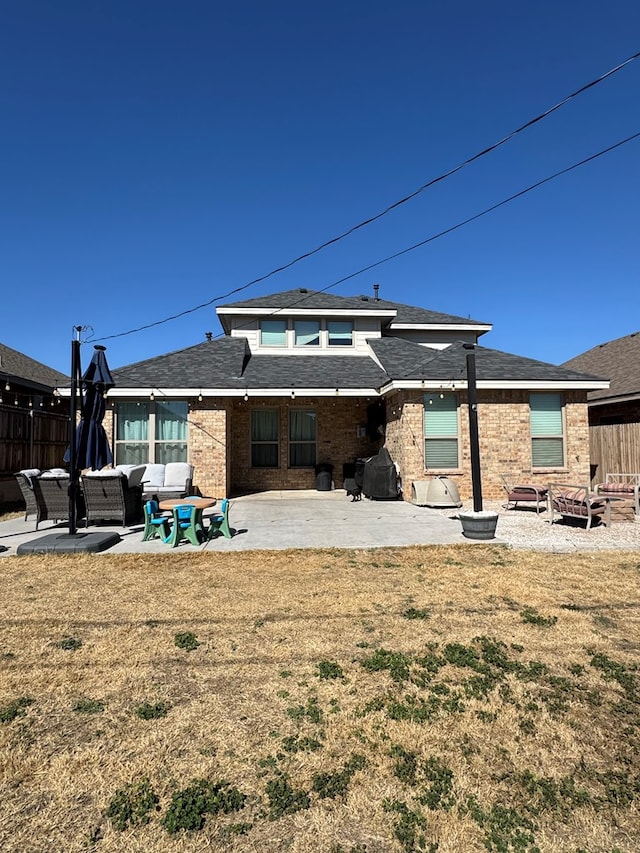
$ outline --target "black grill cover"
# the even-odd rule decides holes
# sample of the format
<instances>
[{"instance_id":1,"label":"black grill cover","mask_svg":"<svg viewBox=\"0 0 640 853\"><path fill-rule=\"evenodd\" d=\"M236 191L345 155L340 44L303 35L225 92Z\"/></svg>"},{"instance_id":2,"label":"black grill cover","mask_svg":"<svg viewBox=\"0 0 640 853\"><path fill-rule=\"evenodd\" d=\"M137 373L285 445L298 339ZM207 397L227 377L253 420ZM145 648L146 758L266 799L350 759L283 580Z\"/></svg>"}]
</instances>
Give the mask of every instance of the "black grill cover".
<instances>
[{"instance_id":1,"label":"black grill cover","mask_svg":"<svg viewBox=\"0 0 640 853\"><path fill-rule=\"evenodd\" d=\"M384 446L377 454L366 461L364 465L362 491L366 497L374 499L397 499L399 495L397 485L397 475L396 468L387 450Z\"/></svg>"}]
</instances>

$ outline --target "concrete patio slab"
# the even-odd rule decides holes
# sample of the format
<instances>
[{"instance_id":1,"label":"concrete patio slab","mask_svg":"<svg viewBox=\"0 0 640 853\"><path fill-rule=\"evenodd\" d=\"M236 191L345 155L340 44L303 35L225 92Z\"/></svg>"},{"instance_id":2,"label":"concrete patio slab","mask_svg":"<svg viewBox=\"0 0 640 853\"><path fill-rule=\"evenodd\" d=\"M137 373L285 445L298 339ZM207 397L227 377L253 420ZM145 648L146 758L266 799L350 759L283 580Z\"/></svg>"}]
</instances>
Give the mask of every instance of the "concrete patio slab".
<instances>
[{"instance_id":1,"label":"concrete patio slab","mask_svg":"<svg viewBox=\"0 0 640 853\"><path fill-rule=\"evenodd\" d=\"M403 501L352 501L343 490L325 492L309 491L266 492L231 499L230 523L235 532L232 540L219 536L199 547L183 541L174 551L209 551L276 550L302 548L368 548L419 545L475 544L462 535L460 522L424 507L418 507ZM53 533L64 534L66 526L43 522L36 534L34 520L19 518L0 523L0 544L7 548L0 556L15 555L23 544ZM124 528L113 524L89 528L92 533L118 533L119 539L105 553L168 553L168 546L159 539L142 542L142 524ZM30 549L37 548L37 541Z\"/></svg>"}]
</instances>

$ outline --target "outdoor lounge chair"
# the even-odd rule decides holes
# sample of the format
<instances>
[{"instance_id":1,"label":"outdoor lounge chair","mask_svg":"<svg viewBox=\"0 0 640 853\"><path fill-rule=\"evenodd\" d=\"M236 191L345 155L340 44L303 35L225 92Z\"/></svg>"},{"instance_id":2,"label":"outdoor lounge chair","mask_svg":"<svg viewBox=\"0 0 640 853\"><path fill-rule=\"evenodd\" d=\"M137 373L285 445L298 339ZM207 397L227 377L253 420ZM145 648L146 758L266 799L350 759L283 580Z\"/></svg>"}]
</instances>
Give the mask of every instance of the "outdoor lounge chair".
<instances>
[{"instance_id":1,"label":"outdoor lounge chair","mask_svg":"<svg viewBox=\"0 0 640 853\"><path fill-rule=\"evenodd\" d=\"M586 530L590 529L594 518L600 517L607 528L611 526L611 502L609 497L601 496L589 491L589 485L557 484L549 484L549 503L550 513L549 522L553 524L555 514L576 519L586 520Z\"/></svg>"},{"instance_id":2,"label":"outdoor lounge chair","mask_svg":"<svg viewBox=\"0 0 640 853\"><path fill-rule=\"evenodd\" d=\"M537 513L546 508L546 500L548 492L548 487L525 483L514 483L512 479L507 475L501 475L502 485L507 495L507 501L503 506L506 510L518 508L518 504L535 504L536 512Z\"/></svg>"},{"instance_id":3,"label":"outdoor lounge chair","mask_svg":"<svg viewBox=\"0 0 640 853\"><path fill-rule=\"evenodd\" d=\"M22 496L25 501L25 522L29 515L37 515L37 505L33 487L32 479L40 475L40 469L23 469L14 475L19 486Z\"/></svg>"},{"instance_id":4,"label":"outdoor lounge chair","mask_svg":"<svg viewBox=\"0 0 640 853\"><path fill-rule=\"evenodd\" d=\"M49 472L44 472L38 477L32 477L32 483L36 506L36 531L41 521L50 520L57 522L66 521L69 517L69 487L70 479L68 474L53 474Z\"/></svg>"},{"instance_id":5,"label":"outdoor lounge chair","mask_svg":"<svg viewBox=\"0 0 640 853\"><path fill-rule=\"evenodd\" d=\"M109 470L107 471L91 472L82 476L81 480L86 508L86 525L100 521L119 521L123 527L133 523L139 522L142 516L142 500L140 487L129 487L126 476L118 471Z\"/></svg>"}]
</instances>

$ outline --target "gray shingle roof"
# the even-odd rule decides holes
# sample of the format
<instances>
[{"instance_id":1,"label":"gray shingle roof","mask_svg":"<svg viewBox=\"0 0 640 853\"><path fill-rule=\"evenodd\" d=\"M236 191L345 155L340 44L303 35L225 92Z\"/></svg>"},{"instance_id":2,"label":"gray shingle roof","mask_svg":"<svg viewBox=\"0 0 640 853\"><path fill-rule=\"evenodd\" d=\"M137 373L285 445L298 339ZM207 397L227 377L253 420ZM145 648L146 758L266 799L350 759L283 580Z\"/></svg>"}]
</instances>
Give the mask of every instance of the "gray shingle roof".
<instances>
[{"instance_id":1,"label":"gray shingle roof","mask_svg":"<svg viewBox=\"0 0 640 853\"><path fill-rule=\"evenodd\" d=\"M178 387L182 388L217 387L231 388L240 387L245 362L249 356L248 344L244 338L224 337L201 343L191 347L132 364L112 371L117 388Z\"/></svg>"},{"instance_id":2,"label":"gray shingle roof","mask_svg":"<svg viewBox=\"0 0 640 853\"><path fill-rule=\"evenodd\" d=\"M423 379L449 381L466 377L466 356L468 352L460 341L443 350L434 350L390 337L369 340L368 342L388 374L397 381ZM476 345L476 372L478 381L544 381L559 382L592 381L598 378L574 370Z\"/></svg>"},{"instance_id":3,"label":"gray shingle roof","mask_svg":"<svg viewBox=\"0 0 640 853\"><path fill-rule=\"evenodd\" d=\"M379 388L389 381L388 375L369 357L340 356L288 356L254 355L248 363L245 373L244 379L249 388L290 387L332 388Z\"/></svg>"},{"instance_id":4,"label":"gray shingle roof","mask_svg":"<svg viewBox=\"0 0 640 853\"><path fill-rule=\"evenodd\" d=\"M3 382L14 380L16 383L39 386L40 390L51 389L68 384L69 380L68 376L33 359L20 352L0 343L0 377Z\"/></svg>"},{"instance_id":5,"label":"gray shingle roof","mask_svg":"<svg viewBox=\"0 0 640 853\"><path fill-rule=\"evenodd\" d=\"M246 339L224 337L137 363L112 371L117 388L214 388L243 390L278 388L381 388L390 381L413 381L422 379L448 382L465 377L467 351L459 341L442 351L391 337L371 339L369 343L382 368L369 356L337 355L251 355ZM476 347L477 380L569 382L591 380L595 377L562 367L482 347Z\"/></svg>"},{"instance_id":6,"label":"gray shingle roof","mask_svg":"<svg viewBox=\"0 0 640 853\"><path fill-rule=\"evenodd\" d=\"M373 313L383 311L396 311L397 315L392 322L397 323L458 325L488 325L481 322L381 299L377 300L367 296L339 296L330 293L300 288L223 305L223 308L285 309L295 307L317 311L330 310L370 311Z\"/></svg>"},{"instance_id":7,"label":"gray shingle roof","mask_svg":"<svg viewBox=\"0 0 640 853\"><path fill-rule=\"evenodd\" d=\"M562 366L591 372L610 380L610 388L606 390L596 390L588 393L589 402L619 397L627 397L640 396L640 331L632 334L601 344L565 362Z\"/></svg>"}]
</instances>

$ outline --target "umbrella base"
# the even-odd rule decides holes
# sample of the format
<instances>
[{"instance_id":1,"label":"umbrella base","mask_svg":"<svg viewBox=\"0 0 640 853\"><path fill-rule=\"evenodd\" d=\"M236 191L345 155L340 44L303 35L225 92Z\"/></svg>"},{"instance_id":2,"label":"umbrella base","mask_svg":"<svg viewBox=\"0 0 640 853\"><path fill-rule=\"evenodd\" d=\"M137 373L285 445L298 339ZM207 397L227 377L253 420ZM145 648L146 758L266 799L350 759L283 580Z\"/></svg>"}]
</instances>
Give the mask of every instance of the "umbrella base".
<instances>
[{"instance_id":1,"label":"umbrella base","mask_svg":"<svg viewBox=\"0 0 640 853\"><path fill-rule=\"evenodd\" d=\"M75 534L63 533L50 534L19 545L17 549L17 555L52 553L95 553L103 551L111 547L121 541L121 537L117 533L109 532L99 533L79 533Z\"/></svg>"}]
</instances>

